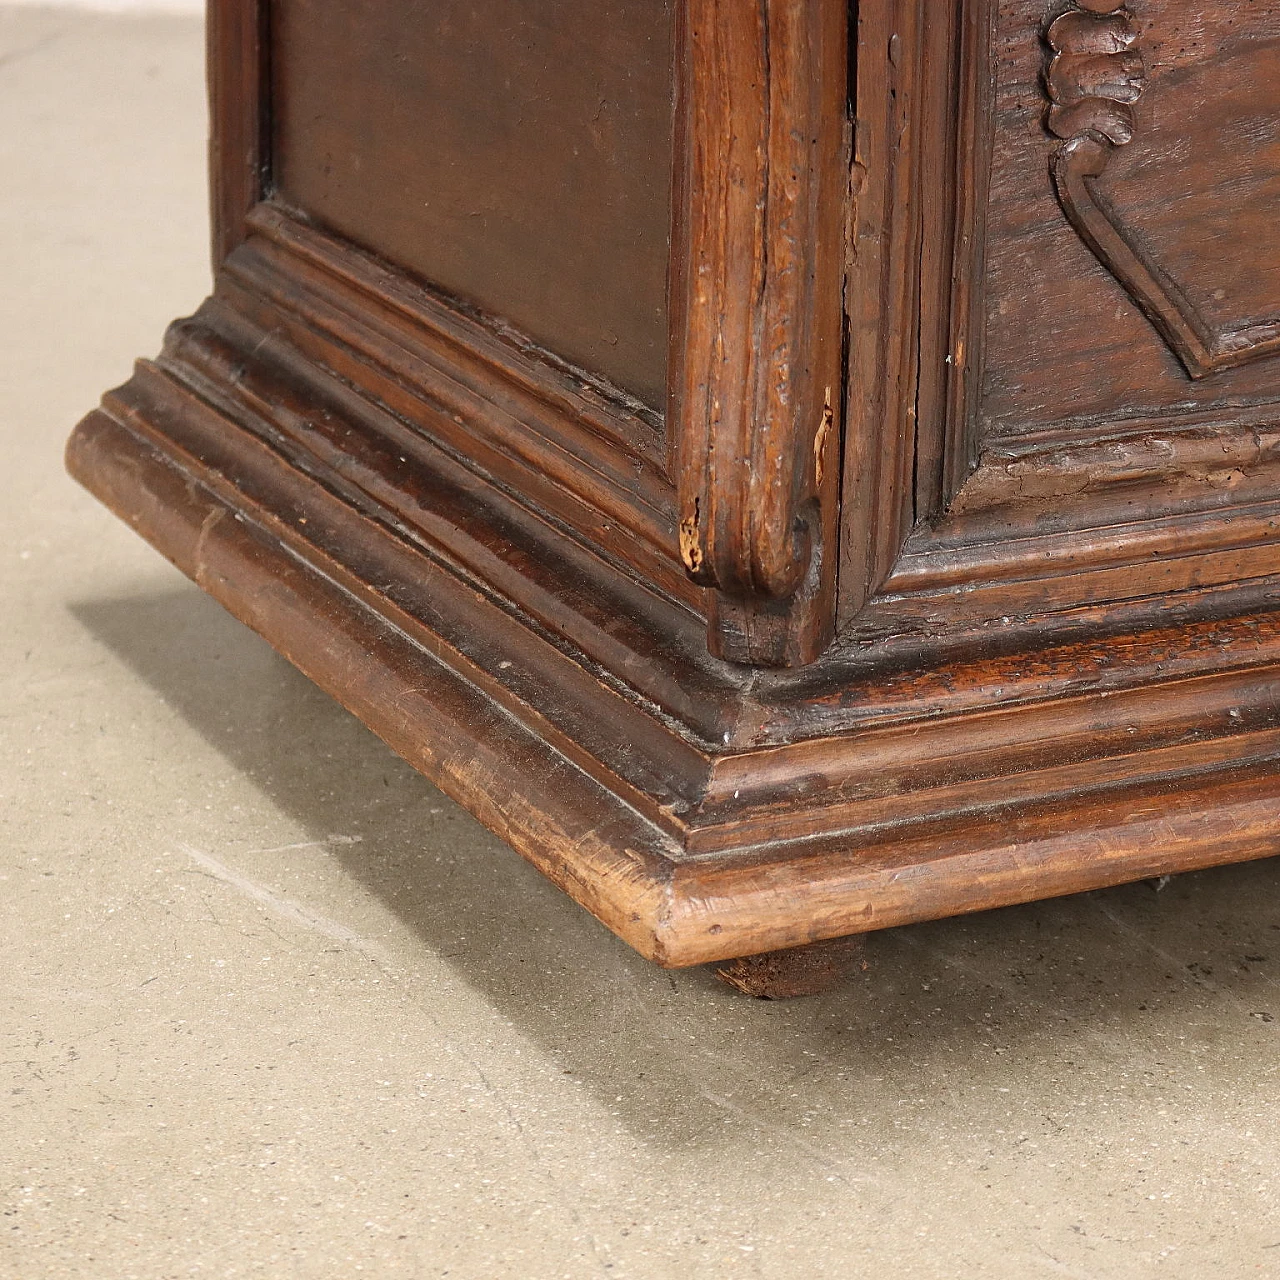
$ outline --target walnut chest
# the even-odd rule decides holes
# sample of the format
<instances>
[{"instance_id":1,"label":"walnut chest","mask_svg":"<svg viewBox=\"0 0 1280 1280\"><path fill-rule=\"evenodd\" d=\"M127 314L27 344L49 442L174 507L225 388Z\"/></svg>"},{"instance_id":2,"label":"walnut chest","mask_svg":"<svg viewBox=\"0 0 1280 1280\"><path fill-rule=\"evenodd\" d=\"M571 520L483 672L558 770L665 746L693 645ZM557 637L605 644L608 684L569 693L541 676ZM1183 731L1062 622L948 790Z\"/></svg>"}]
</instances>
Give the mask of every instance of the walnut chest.
<instances>
[{"instance_id":1,"label":"walnut chest","mask_svg":"<svg viewBox=\"0 0 1280 1280\"><path fill-rule=\"evenodd\" d=\"M1280 0L376 0L212 0L209 24L215 279L211 298L75 430L68 465L103 501L631 945L666 966L751 956L920 920L1280 851Z\"/></svg>"}]
</instances>

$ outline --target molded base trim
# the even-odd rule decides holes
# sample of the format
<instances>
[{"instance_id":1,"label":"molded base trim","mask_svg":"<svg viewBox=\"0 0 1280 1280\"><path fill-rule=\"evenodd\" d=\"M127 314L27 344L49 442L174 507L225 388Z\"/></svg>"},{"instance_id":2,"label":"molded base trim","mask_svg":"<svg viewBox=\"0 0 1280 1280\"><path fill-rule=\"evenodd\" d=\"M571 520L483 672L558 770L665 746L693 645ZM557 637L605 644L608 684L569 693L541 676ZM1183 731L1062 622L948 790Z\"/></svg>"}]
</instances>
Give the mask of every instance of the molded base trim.
<instances>
[{"instance_id":1,"label":"molded base trim","mask_svg":"<svg viewBox=\"0 0 1280 1280\"><path fill-rule=\"evenodd\" d=\"M642 649L634 635L613 651L622 668L610 672L458 560L445 529L404 530L377 517L353 489L258 436L168 372L146 365L76 429L67 452L71 473L223 604L645 957L671 967L734 958L892 926L1280 852L1280 665L1274 615L1165 627L1134 649L1133 679L1083 680L1043 658L991 660L988 680L1027 679L1041 691L1001 708L993 743L980 682L964 687L939 676L938 706L905 703L886 731L871 722L794 743L748 745L766 700L744 672L688 658L698 625L677 609L669 631L655 630L646 681L682 682L697 729L635 690L623 655ZM936 735L938 760L954 759L953 777L893 772L891 743L909 752L906 735ZM1055 716L1085 732L1096 719L1100 745L1069 763L1054 756ZM477 545L498 548L480 491L463 514ZM582 582L562 584L563 632L601 625L571 612ZM1102 730L1110 707L1128 696L1129 721ZM1066 789L1041 785L1071 764ZM848 789L862 787L871 810L852 802ZM1020 724L1035 752L1017 755ZM839 671L810 672L819 688ZM772 817L758 817L773 784ZM1224 698L1222 716L1197 711ZM725 724L721 743L704 731ZM877 758L886 782L874 788Z\"/></svg>"}]
</instances>

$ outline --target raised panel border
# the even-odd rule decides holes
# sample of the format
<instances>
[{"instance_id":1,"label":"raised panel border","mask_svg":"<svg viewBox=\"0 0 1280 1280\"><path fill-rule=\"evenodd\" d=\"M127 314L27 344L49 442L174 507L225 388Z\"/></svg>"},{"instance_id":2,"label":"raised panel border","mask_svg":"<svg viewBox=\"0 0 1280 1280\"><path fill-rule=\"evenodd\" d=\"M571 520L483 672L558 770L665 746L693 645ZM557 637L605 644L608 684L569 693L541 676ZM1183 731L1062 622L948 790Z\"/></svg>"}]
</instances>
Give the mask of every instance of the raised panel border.
<instances>
[{"instance_id":1,"label":"raised panel border","mask_svg":"<svg viewBox=\"0 0 1280 1280\"><path fill-rule=\"evenodd\" d=\"M851 329L839 649L863 637L910 631L926 618L943 631L968 625L1046 627L1080 617L1079 599L1124 610L1194 609L1197 592L1239 579L1259 582L1280 568L1275 516L1280 498L1280 438L1273 404L1245 405L1070 423L1019 437L981 437L977 398L983 375L984 260L986 177L991 161L995 6L987 0L935 6L916 0L870 0L859 7L858 133L854 145L854 209L848 291ZM1095 69L1086 82L1113 85L1112 97L1091 101L1064 91L1051 119L1066 132L1106 127L1119 139L1132 121L1129 102L1142 89L1122 55L1127 43L1098 14L1064 1L1051 11L1093 32L1110 53L1083 52L1086 62L1118 60L1114 74ZM1053 135L1045 118L1046 168L1027 172L1027 184L1052 183ZM1092 10L1116 9L1110 0L1093 0Z\"/></svg>"},{"instance_id":2,"label":"raised panel border","mask_svg":"<svg viewBox=\"0 0 1280 1280\"><path fill-rule=\"evenodd\" d=\"M885 586L909 536L936 518L962 487L978 462L973 428L982 364L985 221L991 135L989 55L994 17L993 0L937 4L929 0L869 0L857 6L853 152L845 298L848 356L839 621L848 627Z\"/></svg>"},{"instance_id":3,"label":"raised panel border","mask_svg":"<svg viewBox=\"0 0 1280 1280\"><path fill-rule=\"evenodd\" d=\"M709 647L728 661L775 666L799 665L819 657L835 632L839 533L839 423L844 385L841 308L848 173L847 7L824 0L768 0L749 8L726 0L681 0L677 15L675 176L673 191L669 424L675 448L681 557L692 579L710 589Z\"/></svg>"}]
</instances>

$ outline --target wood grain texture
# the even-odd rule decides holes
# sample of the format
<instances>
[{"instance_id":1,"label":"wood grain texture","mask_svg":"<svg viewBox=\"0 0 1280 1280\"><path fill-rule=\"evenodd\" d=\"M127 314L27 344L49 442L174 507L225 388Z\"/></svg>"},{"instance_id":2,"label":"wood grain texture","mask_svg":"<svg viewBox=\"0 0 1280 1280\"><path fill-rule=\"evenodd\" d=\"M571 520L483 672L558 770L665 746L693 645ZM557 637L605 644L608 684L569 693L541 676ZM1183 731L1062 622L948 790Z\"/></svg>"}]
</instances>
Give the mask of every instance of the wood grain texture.
<instances>
[{"instance_id":1,"label":"wood grain texture","mask_svg":"<svg viewBox=\"0 0 1280 1280\"><path fill-rule=\"evenodd\" d=\"M269 65L269 44L264 0L208 0L206 11L207 79L210 114L209 168L213 266L215 270L247 234L246 219L251 209L263 198L271 184Z\"/></svg>"},{"instance_id":2,"label":"wood grain texture","mask_svg":"<svg viewBox=\"0 0 1280 1280\"><path fill-rule=\"evenodd\" d=\"M1280 293L1274 215L1280 82L1266 72L1280 40L1280 5L1261 0L1238 22L1225 5L1058 0L862 0L851 32L839 0L738 7L702 0L679 5L670 75L675 107L670 413L635 396L405 264L417 225L401 206L392 237L345 235L304 197L318 140L375 165L364 203L430 187L433 165L349 99L353 118L308 134L293 89L300 71L280 72L254 6L222 0L211 17L217 274L213 296L73 434L71 472L206 588L640 952L669 966L757 955L874 929L1280 851L1280 428L1272 357L1191 377L1156 321L1125 292L1123 262L1092 249L1058 203L1052 168L1065 149L1111 149L1081 188L1110 226L1217 335L1267 323ZM395 0L349 54L361 76L392 58L413 4ZM582 120L582 87L548 73L537 109L558 119L551 154ZM607 168L649 137L655 116L602 158ZM645 23L632 19L590 39L636 41ZM587 194L576 217L631 216ZM416 111L431 98L417 81L391 98ZM444 77L442 119L468 99ZM648 211L630 228L665 253ZM349 53L334 46L321 61L339 77ZM541 227L570 252L576 229ZM298 180L279 195L280 163Z\"/></svg>"},{"instance_id":3,"label":"wood grain texture","mask_svg":"<svg viewBox=\"0 0 1280 1280\"><path fill-rule=\"evenodd\" d=\"M983 269L987 191L990 78L985 72L991 37L992 9L986 0L939 6L916 0L870 0L858 7L856 106L846 291L848 354L839 618L846 625L885 584L912 530L936 518L964 483L976 463L976 439L972 428L983 365Z\"/></svg>"},{"instance_id":4,"label":"wood grain texture","mask_svg":"<svg viewBox=\"0 0 1280 1280\"><path fill-rule=\"evenodd\" d=\"M596 375L661 412L666 389L668 220L672 120L671 15L668 0L506 0L499 6L456 0L417 3L336 5L327 0L271 0L275 191L287 204L468 306L512 325L548 352Z\"/></svg>"},{"instance_id":5,"label":"wood grain texture","mask_svg":"<svg viewBox=\"0 0 1280 1280\"><path fill-rule=\"evenodd\" d=\"M710 643L716 653L732 662L786 665L811 661L827 646L834 631L839 480L837 420L843 395L840 326L846 159L846 33L843 7L824 0L769 0L750 10L724 0L689 0L678 25L678 109L672 389L669 411L676 442L680 552L692 580L713 589Z\"/></svg>"},{"instance_id":6,"label":"wood grain texture","mask_svg":"<svg viewBox=\"0 0 1280 1280\"><path fill-rule=\"evenodd\" d=\"M1194 379L1280 353L1280 319L1248 319L1217 329L1183 287L1167 274L1094 189L1105 174L1116 150L1133 142L1135 123L1134 108L1145 86L1145 69L1132 16L1122 3L1095 4L1063 12L1049 24L1045 37L1053 54L1045 76L1051 104L1047 117L1050 130L1065 141L1053 159L1054 180L1064 211L1083 239L1143 311ZM1275 50L1263 49L1252 73L1238 77L1263 79L1274 70ZM1237 127L1246 114L1234 100ZM1215 301L1225 300L1226 289L1214 290Z\"/></svg>"},{"instance_id":7,"label":"wood grain texture","mask_svg":"<svg viewBox=\"0 0 1280 1280\"><path fill-rule=\"evenodd\" d=\"M1105 186L1089 185L1140 253L1167 263L1202 261L1184 280L1204 279L1211 243L1224 271L1217 301L1200 289L1197 307L1237 307L1258 323L1280 293L1262 195L1280 172L1272 145L1280 90L1260 69L1276 32L1272 5L1251 6L1247 23L1178 2L1125 14L1111 3L920 6L886 1L861 5L858 33L858 133L849 289L851 337L843 510L842 625L845 637L882 636L896 625L940 631L965 616L985 626L1050 628L1095 604L1127 611L1134 603L1273 572L1276 492L1275 382L1231 368L1191 381L1158 334L1068 222L1055 196L1050 162L1105 146L1110 152ZM1232 244L1231 190L1248 197ZM1261 394L1241 397L1237 381L1252 375ZM1092 412L1090 399L1115 394L1113 410ZM1256 370L1270 366L1265 348L1256 347ZM1194 144L1198 132L1217 140L1213 149ZM1104 338L1123 319L1124 335Z\"/></svg>"},{"instance_id":8,"label":"wood grain texture","mask_svg":"<svg viewBox=\"0 0 1280 1280\"><path fill-rule=\"evenodd\" d=\"M393 748L459 800L627 941L654 960L665 960L662 932L669 838L519 725L456 668L440 661L443 650L415 643L327 572L337 566L313 546L305 556L290 555L279 535L194 480L193 472L104 413L87 418L68 455L73 473L92 480L96 492L212 595L377 731ZM130 417L123 403L114 412Z\"/></svg>"},{"instance_id":9,"label":"wood grain texture","mask_svg":"<svg viewBox=\"0 0 1280 1280\"><path fill-rule=\"evenodd\" d=\"M1063 144L1046 129L1045 47L1040 34L1057 14L1080 6L1047 4L1042 0L1002 0L993 48L997 85L986 285L988 356L977 432L989 442L1055 431L1080 438L1157 420L1166 430L1177 420L1215 412L1226 422L1241 410L1277 403L1280 363L1272 356L1193 379L1177 353L1151 321L1154 314L1175 327L1184 307L1212 346L1216 335L1251 333L1250 344L1280 318L1280 252L1274 232L1274 211L1280 191L1280 145L1275 68L1280 52L1280 6L1269 0L1243 7L1183 0L1131 6L1132 50L1141 51L1142 93L1126 106L1133 120L1131 141L1117 147L1103 132L1078 145L1079 165L1104 142L1112 149L1104 171L1092 177L1080 169L1066 174L1081 206L1097 206L1089 222L1108 243L1100 257L1065 219L1047 168ZM1079 55L1109 64L1123 55ZM1089 5L1104 18L1116 5ZM1113 253L1120 279L1104 263Z\"/></svg>"},{"instance_id":10,"label":"wood grain texture","mask_svg":"<svg viewBox=\"0 0 1280 1280\"><path fill-rule=\"evenodd\" d=\"M600 391L595 384L547 362L513 335L477 321L363 252L303 224L274 205L263 204L249 218L258 236L228 263L219 290L235 297L234 309L268 333L281 328L312 359L369 386L376 396L420 432L467 455L473 463L528 497L541 511L581 531L600 551L634 565L646 580L702 615L706 596L684 576L674 548L675 494L666 474L665 442L660 421ZM417 388L434 378L439 383L425 398Z\"/></svg>"},{"instance_id":11,"label":"wood grain texture","mask_svg":"<svg viewBox=\"0 0 1280 1280\"><path fill-rule=\"evenodd\" d=\"M689 839L714 763L724 796L732 778L767 780L771 753L688 743L670 719L593 677L592 668L476 587L439 542L417 545L334 491L338 487L205 405L168 372L146 367L77 429L67 455L72 472L195 579L640 952L662 964L685 965L760 953L924 919L1279 852L1280 756L1280 621L1255 615L1234 624L1261 643L1246 645L1227 630L1170 629L1163 637L1097 646L1110 676L1100 682L1076 650L1048 654L1025 677L1041 727L1027 726L1046 763L1061 752L1059 715L1073 707L1081 725L1116 705L1116 733L1080 736L1081 761L1059 785L999 758L1025 703L1016 698L983 747L983 718L957 714L953 691L963 686L975 708L988 704L1026 657L933 675L944 719L906 683L890 738L864 732L815 742L839 787L850 782L849 750L864 755L880 796L894 799L897 813L860 813L812 801L812 760L767 804L776 819L791 810L791 830L733 830L734 814L707 812L732 838L698 849ZM889 745L932 724L946 738L948 778L894 776ZM1178 746L1150 749L1149 732L1169 737L1180 709L1187 721ZM961 794L955 783L978 772L996 764L984 793ZM1213 729L1203 710L1215 688L1223 716ZM1113 702L1125 686L1150 706ZM548 660L560 669L521 679ZM575 685L589 703L574 710Z\"/></svg>"}]
</instances>

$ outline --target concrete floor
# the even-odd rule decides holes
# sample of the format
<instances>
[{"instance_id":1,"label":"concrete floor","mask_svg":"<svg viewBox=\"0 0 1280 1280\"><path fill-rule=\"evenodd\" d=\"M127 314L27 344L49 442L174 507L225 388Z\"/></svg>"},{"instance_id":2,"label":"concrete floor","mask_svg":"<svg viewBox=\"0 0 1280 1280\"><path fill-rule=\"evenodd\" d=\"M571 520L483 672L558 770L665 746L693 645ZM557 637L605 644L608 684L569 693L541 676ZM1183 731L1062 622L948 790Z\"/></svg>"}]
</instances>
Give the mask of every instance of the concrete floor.
<instances>
[{"instance_id":1,"label":"concrete floor","mask_svg":"<svg viewBox=\"0 0 1280 1280\"><path fill-rule=\"evenodd\" d=\"M1279 1275L1280 886L1269 862L1180 878L1159 895L1142 885L879 936L869 974L831 997L780 1005L749 1002L697 971L666 975L632 955L62 476L60 444L74 421L206 290L201 35L195 20L129 20L0 8L0 648L0 1064L7 1106L0 1146L0 1277L42 1277L666 1277L1226 1277Z\"/></svg>"}]
</instances>

